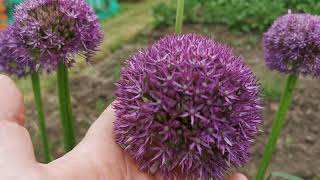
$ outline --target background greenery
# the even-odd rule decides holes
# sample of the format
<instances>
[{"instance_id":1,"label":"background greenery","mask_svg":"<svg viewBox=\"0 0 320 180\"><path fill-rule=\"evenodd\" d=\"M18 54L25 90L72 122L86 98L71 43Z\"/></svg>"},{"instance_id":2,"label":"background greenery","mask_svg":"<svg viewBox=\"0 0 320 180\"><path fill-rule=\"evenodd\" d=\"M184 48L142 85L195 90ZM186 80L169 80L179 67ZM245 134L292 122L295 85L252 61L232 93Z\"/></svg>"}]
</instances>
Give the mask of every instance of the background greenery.
<instances>
[{"instance_id":1,"label":"background greenery","mask_svg":"<svg viewBox=\"0 0 320 180\"><path fill-rule=\"evenodd\" d=\"M202 23L209 24L213 23L226 25L230 28L248 32L249 31L255 31L262 32L279 16L286 13L290 9L294 12L307 12L315 14L320 14L320 0L189 0L185 2L185 23ZM153 13L155 20L154 24L156 27L171 26L175 23L175 13L176 5L175 0L168 0L170 1L160 3L153 8Z\"/></svg>"}]
</instances>

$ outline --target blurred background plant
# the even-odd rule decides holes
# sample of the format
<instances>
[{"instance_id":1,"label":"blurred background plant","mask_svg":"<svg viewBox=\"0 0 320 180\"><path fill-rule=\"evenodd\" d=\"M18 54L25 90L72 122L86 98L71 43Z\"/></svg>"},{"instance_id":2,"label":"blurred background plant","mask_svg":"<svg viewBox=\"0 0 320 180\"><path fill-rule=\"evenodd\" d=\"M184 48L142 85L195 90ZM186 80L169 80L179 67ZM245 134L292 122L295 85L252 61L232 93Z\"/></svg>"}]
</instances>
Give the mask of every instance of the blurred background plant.
<instances>
[{"instance_id":1,"label":"blurred background plant","mask_svg":"<svg viewBox=\"0 0 320 180\"><path fill-rule=\"evenodd\" d=\"M185 4L185 23L223 24L232 29L245 31L247 32L252 31L263 32L273 21L277 17L285 13L290 9L293 11L302 12L307 12L315 14L320 14L320 2L316 0L303 0L305 1L297 0L245 0L247 1L239 0L188 0ZM175 20L175 0L168 0L168 1L160 3L153 8L153 12L155 19L155 26L157 27L170 26L174 24Z\"/></svg>"},{"instance_id":2,"label":"blurred background plant","mask_svg":"<svg viewBox=\"0 0 320 180\"><path fill-rule=\"evenodd\" d=\"M15 6L21 3L23 1L21 0L4 0L5 2L6 7L7 11L7 16L9 17L8 22L11 23L14 21L13 14Z\"/></svg>"},{"instance_id":3,"label":"blurred background plant","mask_svg":"<svg viewBox=\"0 0 320 180\"><path fill-rule=\"evenodd\" d=\"M296 176L289 174L281 172L272 172L267 178L266 180L271 180L272 177L276 177L288 180L303 180L303 179L297 176Z\"/></svg>"},{"instance_id":4,"label":"blurred background plant","mask_svg":"<svg viewBox=\"0 0 320 180\"><path fill-rule=\"evenodd\" d=\"M4 0L0 0L0 31L6 29L7 25L7 22L8 18L6 13L7 9L7 5L6 7Z\"/></svg>"}]
</instances>

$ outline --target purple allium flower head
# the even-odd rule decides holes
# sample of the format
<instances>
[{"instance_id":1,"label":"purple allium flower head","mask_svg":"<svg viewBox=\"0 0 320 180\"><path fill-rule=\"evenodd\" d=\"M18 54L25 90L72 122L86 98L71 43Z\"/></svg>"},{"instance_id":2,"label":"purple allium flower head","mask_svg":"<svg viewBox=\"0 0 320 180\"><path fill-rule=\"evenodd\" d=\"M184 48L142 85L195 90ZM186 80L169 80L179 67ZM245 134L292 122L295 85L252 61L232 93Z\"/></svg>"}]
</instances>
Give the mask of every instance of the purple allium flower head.
<instances>
[{"instance_id":1,"label":"purple allium flower head","mask_svg":"<svg viewBox=\"0 0 320 180\"><path fill-rule=\"evenodd\" d=\"M230 167L240 167L248 161L250 149L261 123L261 103L259 89L256 78L241 58L234 55L231 49L204 37L192 34L179 36L173 35L164 38L147 49L140 51L127 61L127 67L121 70L121 78L118 82L116 91L117 101L114 105L116 111L115 132L116 140L137 162L142 170L152 173L158 172L168 179L173 179L180 175L184 175L186 179L195 179L200 178L207 179L211 177L220 180Z\"/></svg>"},{"instance_id":2,"label":"purple allium flower head","mask_svg":"<svg viewBox=\"0 0 320 180\"><path fill-rule=\"evenodd\" d=\"M8 30L6 31L0 32L0 72L6 72L4 73L14 74L20 77L24 76L30 73L33 68L34 70L34 68L36 64L33 60L32 62L29 56L27 51L21 46L19 44L11 35L10 31Z\"/></svg>"},{"instance_id":3,"label":"purple allium flower head","mask_svg":"<svg viewBox=\"0 0 320 180\"><path fill-rule=\"evenodd\" d=\"M263 40L264 49L266 65L272 70L276 70L283 73L308 75L315 76L320 76L320 17L308 14L292 14L290 11L289 14L283 16L278 18L264 35Z\"/></svg>"},{"instance_id":4,"label":"purple allium flower head","mask_svg":"<svg viewBox=\"0 0 320 180\"><path fill-rule=\"evenodd\" d=\"M67 66L71 66L74 62L74 56L79 54L85 57L89 62L93 54L96 51L103 37L103 32L96 16L92 8L83 0L27 0L17 7L14 15L16 20L10 28L15 38L26 48L33 60L39 63L37 67L49 71L55 69L55 68L59 61L63 61Z\"/></svg>"}]
</instances>

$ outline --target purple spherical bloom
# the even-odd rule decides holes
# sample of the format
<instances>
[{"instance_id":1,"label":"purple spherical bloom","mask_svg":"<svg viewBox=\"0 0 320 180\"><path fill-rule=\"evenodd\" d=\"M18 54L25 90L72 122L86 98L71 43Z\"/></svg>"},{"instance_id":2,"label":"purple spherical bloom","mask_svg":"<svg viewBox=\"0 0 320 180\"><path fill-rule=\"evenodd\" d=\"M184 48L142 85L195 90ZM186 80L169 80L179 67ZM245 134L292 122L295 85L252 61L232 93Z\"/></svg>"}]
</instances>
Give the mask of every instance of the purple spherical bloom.
<instances>
[{"instance_id":1,"label":"purple spherical bloom","mask_svg":"<svg viewBox=\"0 0 320 180\"><path fill-rule=\"evenodd\" d=\"M32 62L28 54L28 52L17 42L15 38L12 37L10 32L8 31L2 31L4 32L0 32L0 72L4 72L10 74L14 74L20 77L27 75L33 70L31 69L35 69L36 64L33 60Z\"/></svg>"},{"instance_id":2,"label":"purple spherical bloom","mask_svg":"<svg viewBox=\"0 0 320 180\"><path fill-rule=\"evenodd\" d=\"M269 29L263 36L263 41L266 65L272 70L276 70L285 73L294 74L298 75L299 74L315 76L319 76L320 74L320 27L320 18L317 16L306 14L292 14L290 13L277 19Z\"/></svg>"},{"instance_id":3,"label":"purple spherical bloom","mask_svg":"<svg viewBox=\"0 0 320 180\"><path fill-rule=\"evenodd\" d=\"M37 62L38 68L50 71L56 68L57 64L61 61L70 67L74 62L74 56L79 54L85 57L89 62L94 52L98 50L98 47L103 37L103 33L93 9L83 0L27 0L17 7L14 15L16 20L11 26L10 29L13 35L18 42L24 45L32 58L32 60Z\"/></svg>"},{"instance_id":4,"label":"purple spherical bloom","mask_svg":"<svg viewBox=\"0 0 320 180\"><path fill-rule=\"evenodd\" d=\"M185 179L195 179L200 178L207 179L211 177L220 180L230 167L239 167L245 164L248 160L251 146L258 131L261 123L261 103L259 89L256 78L241 58L234 55L232 50L207 38L192 34L179 36L173 35L164 38L150 47L137 53L127 61L127 67L121 70L121 78L118 82L116 91L117 101L114 105L116 112L115 130L116 140L137 162L142 170L152 173L158 172L168 180L183 175Z\"/></svg>"}]
</instances>

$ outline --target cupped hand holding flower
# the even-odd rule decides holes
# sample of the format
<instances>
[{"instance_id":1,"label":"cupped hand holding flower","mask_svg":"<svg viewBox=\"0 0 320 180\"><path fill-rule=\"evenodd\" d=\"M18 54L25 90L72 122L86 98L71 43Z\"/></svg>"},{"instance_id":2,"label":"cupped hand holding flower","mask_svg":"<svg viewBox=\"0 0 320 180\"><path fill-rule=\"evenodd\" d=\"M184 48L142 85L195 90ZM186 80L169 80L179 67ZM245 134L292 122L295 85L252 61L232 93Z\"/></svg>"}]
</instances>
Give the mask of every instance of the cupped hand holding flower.
<instances>
[{"instance_id":1,"label":"cupped hand holding flower","mask_svg":"<svg viewBox=\"0 0 320 180\"><path fill-rule=\"evenodd\" d=\"M158 175L152 176L139 171L133 160L115 143L112 128L115 117L114 112L111 106L104 112L92 126L85 137L75 149L66 155L47 165L39 163L36 161L30 136L28 132L23 126L25 121L24 114L24 108L22 96L13 83L7 76L0 75L0 168L0 179L11 180L17 180L21 179L28 180L54 180L58 179L63 180L121 180L123 179L128 180L135 179L139 180L148 179L162 179ZM244 176L239 173L229 178L229 180L247 180Z\"/></svg>"}]
</instances>

